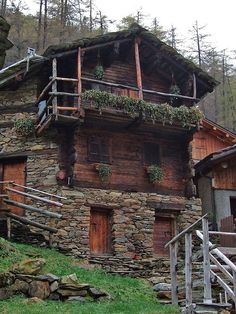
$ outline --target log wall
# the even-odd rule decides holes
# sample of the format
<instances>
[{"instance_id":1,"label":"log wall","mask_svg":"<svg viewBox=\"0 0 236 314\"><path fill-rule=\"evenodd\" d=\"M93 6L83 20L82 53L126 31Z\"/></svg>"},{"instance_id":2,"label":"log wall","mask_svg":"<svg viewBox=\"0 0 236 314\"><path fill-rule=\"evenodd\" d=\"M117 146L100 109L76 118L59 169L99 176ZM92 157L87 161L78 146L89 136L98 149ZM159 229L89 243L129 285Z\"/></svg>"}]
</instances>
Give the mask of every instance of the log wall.
<instances>
[{"instance_id":1,"label":"log wall","mask_svg":"<svg viewBox=\"0 0 236 314\"><path fill-rule=\"evenodd\" d=\"M231 160L227 161L228 160L224 161L228 164L227 168L223 168L221 165L221 164L216 165L213 170L214 182L214 188L218 189L231 190L236 190L236 158L232 158Z\"/></svg>"},{"instance_id":2,"label":"log wall","mask_svg":"<svg viewBox=\"0 0 236 314\"><path fill-rule=\"evenodd\" d=\"M200 130L194 134L193 143L192 148L193 146L193 150L192 152L193 156L193 160L198 161L202 160L204 158L208 155L219 150L229 146L229 144L221 139L204 130Z\"/></svg>"},{"instance_id":3,"label":"log wall","mask_svg":"<svg viewBox=\"0 0 236 314\"><path fill-rule=\"evenodd\" d=\"M79 186L90 187L94 187L98 188L102 186L110 189L111 188L134 191L150 191L176 195L184 195L185 179L186 174L183 160L185 159L184 151L186 151L185 144L175 140L160 138L151 134L133 134L129 132L115 132L103 131L98 129L90 130L81 129L75 138L76 143L75 146L78 156L74 169L76 182ZM88 161L88 139L92 136L108 137L111 144L111 166L112 174L108 183L102 183L95 168L96 163ZM164 173L163 182L154 184L149 182L145 166L143 147L145 142L159 144L160 148L160 152L161 166Z\"/></svg>"}]
</instances>

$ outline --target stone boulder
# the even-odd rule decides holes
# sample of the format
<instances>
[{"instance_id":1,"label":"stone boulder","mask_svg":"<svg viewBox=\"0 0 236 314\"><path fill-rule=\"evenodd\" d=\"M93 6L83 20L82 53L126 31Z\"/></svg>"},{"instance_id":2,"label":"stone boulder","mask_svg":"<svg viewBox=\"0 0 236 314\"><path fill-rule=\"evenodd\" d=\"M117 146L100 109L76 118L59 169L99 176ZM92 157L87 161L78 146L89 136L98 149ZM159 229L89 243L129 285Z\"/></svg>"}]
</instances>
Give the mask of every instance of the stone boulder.
<instances>
[{"instance_id":1,"label":"stone boulder","mask_svg":"<svg viewBox=\"0 0 236 314\"><path fill-rule=\"evenodd\" d=\"M28 295L31 297L36 297L42 299L42 300L48 298L50 294L50 287L48 282L46 281L41 281L35 280L37 281L33 281L29 284L29 288Z\"/></svg>"},{"instance_id":2,"label":"stone boulder","mask_svg":"<svg viewBox=\"0 0 236 314\"><path fill-rule=\"evenodd\" d=\"M38 258L34 259L26 259L17 264L13 265L11 269L12 272L15 273L21 273L25 274L34 275L39 274L46 262L45 259L41 258Z\"/></svg>"}]
</instances>

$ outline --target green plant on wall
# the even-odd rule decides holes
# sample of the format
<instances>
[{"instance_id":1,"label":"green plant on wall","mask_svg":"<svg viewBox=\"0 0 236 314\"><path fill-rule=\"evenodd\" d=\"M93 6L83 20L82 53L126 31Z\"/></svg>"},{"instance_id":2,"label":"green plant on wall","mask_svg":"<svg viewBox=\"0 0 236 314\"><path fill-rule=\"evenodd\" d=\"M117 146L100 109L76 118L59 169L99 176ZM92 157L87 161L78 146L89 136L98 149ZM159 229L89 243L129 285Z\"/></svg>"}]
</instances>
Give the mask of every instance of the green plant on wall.
<instances>
[{"instance_id":1,"label":"green plant on wall","mask_svg":"<svg viewBox=\"0 0 236 314\"><path fill-rule=\"evenodd\" d=\"M147 172L149 179L150 182L153 183L160 183L162 180L164 175L162 170L160 166L156 165L151 165L147 167Z\"/></svg>"},{"instance_id":2,"label":"green plant on wall","mask_svg":"<svg viewBox=\"0 0 236 314\"><path fill-rule=\"evenodd\" d=\"M101 65L97 65L94 70L94 77L99 80L102 80L103 79L104 71L103 67Z\"/></svg>"},{"instance_id":3,"label":"green plant on wall","mask_svg":"<svg viewBox=\"0 0 236 314\"><path fill-rule=\"evenodd\" d=\"M101 163L100 163L96 165L96 169L98 172L100 178L102 182L104 182L108 180L112 173L110 165Z\"/></svg>"},{"instance_id":4,"label":"green plant on wall","mask_svg":"<svg viewBox=\"0 0 236 314\"><path fill-rule=\"evenodd\" d=\"M35 129L34 123L32 119L30 118L20 118L15 121L14 126L16 133L23 136L27 136L32 135Z\"/></svg>"},{"instance_id":5,"label":"green plant on wall","mask_svg":"<svg viewBox=\"0 0 236 314\"><path fill-rule=\"evenodd\" d=\"M189 108L185 106L174 107L167 103L163 104L159 104L149 103L143 100L139 99L135 99L125 96L118 96L104 91L92 90L86 90L82 95L83 100L87 100L92 101L101 114L104 108L112 108L118 110L122 110L124 113L133 118L137 117L142 116L143 120L149 120L153 122L162 123L163 125L176 123L184 127L190 128L198 125L203 117L202 112L197 108L193 106Z\"/></svg>"}]
</instances>

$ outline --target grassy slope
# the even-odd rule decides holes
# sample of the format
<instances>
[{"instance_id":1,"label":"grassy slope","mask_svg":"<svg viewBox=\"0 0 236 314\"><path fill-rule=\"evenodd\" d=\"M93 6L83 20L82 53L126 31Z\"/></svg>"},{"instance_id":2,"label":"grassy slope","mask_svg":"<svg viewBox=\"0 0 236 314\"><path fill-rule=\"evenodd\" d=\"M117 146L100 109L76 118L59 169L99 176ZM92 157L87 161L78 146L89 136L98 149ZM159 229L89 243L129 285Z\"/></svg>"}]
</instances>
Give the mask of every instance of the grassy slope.
<instances>
[{"instance_id":1,"label":"grassy slope","mask_svg":"<svg viewBox=\"0 0 236 314\"><path fill-rule=\"evenodd\" d=\"M140 314L179 313L179 310L175 307L164 305L159 305L156 301L155 297L148 283L143 280L105 274L102 270L89 270L83 269L78 266L78 260L61 254L54 250L44 249L25 245L13 244L17 248L17 252L12 252L6 257L0 256L0 272L7 270L11 264L25 258L28 253L38 254L46 259L47 263L44 269L44 273L50 272L59 276L74 273L76 273L81 283L88 283L100 288L104 289L111 294L113 300L108 302L80 304L75 302L71 303L65 303L53 301L45 301L41 304L37 304L27 305L24 303L25 299L19 296L5 301L0 301L0 314L32 314L51 314L58 313L69 314L73 313L80 314L104 314L108 313L131 314L136 313Z\"/></svg>"}]
</instances>

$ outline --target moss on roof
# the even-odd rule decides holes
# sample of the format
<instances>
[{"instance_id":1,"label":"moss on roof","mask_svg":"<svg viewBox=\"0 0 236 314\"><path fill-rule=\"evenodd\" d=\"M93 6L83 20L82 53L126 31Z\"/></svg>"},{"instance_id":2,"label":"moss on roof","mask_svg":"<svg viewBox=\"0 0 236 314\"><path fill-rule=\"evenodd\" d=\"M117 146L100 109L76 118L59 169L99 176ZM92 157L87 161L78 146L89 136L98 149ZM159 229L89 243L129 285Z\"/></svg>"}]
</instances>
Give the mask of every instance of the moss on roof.
<instances>
[{"instance_id":1,"label":"moss on roof","mask_svg":"<svg viewBox=\"0 0 236 314\"><path fill-rule=\"evenodd\" d=\"M50 57L55 54L65 52L69 50L75 49L79 47L83 48L112 41L117 40L129 38L133 38L138 35L142 39L149 43L155 50L155 48L159 51L163 52L163 54L173 59L177 63L187 70L185 71L196 73L198 77L206 83L209 87L209 91L212 91L215 86L218 85L218 82L204 71L189 60L184 57L173 48L157 38L154 34L142 27L135 22L128 30L113 32L91 38L85 38L74 41L70 43L66 43L58 45L49 46L45 52L43 56Z\"/></svg>"},{"instance_id":2,"label":"moss on roof","mask_svg":"<svg viewBox=\"0 0 236 314\"><path fill-rule=\"evenodd\" d=\"M154 51L162 52L164 57L166 56L170 58L174 62L176 67L181 66L186 72L195 73L198 79L202 80L204 85L206 85L201 92L201 96L207 93L212 91L213 89L218 83L215 79L210 76L200 68L198 67L192 62L184 57L173 48L162 41L149 31L134 22L128 30L119 31L117 32L112 32L102 35L94 37L88 38L79 39L69 43L61 43L63 44L49 46L46 50L43 55L46 59L48 58L52 58L54 55L76 49L79 47L83 48L93 46L99 44L108 43L112 41L126 39L133 39L138 35L143 40L144 44L146 43L152 47ZM10 71L18 71L18 67L13 67ZM0 73L0 80L2 79L2 75Z\"/></svg>"}]
</instances>

